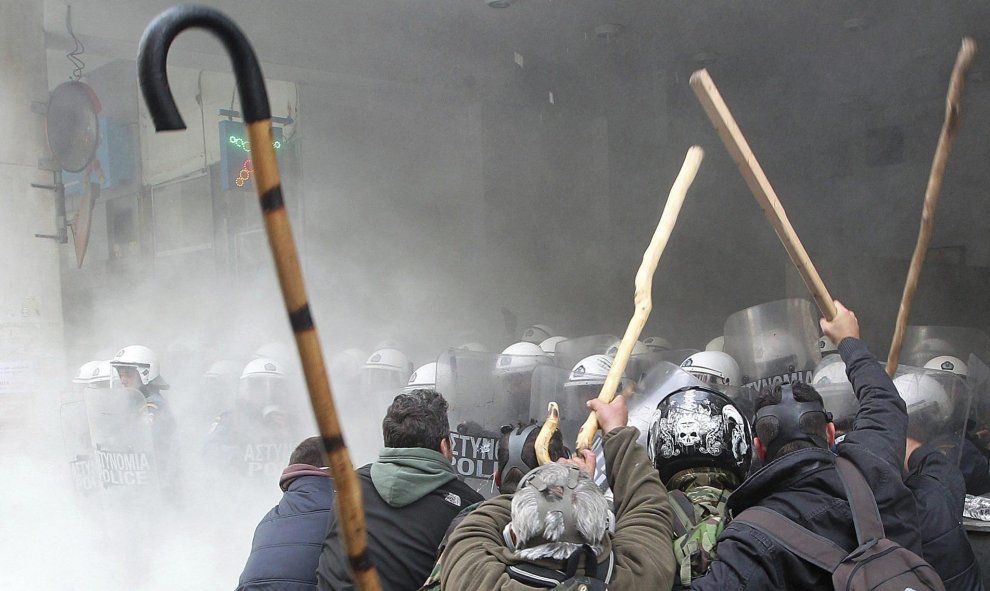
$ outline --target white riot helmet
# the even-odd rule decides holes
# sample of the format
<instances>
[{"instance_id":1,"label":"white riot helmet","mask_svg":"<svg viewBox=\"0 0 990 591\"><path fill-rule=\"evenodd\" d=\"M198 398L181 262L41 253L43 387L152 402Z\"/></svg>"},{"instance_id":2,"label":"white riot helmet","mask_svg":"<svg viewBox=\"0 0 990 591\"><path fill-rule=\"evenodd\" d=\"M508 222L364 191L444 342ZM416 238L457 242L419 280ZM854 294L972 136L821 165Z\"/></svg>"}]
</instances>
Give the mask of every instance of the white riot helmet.
<instances>
[{"instance_id":1,"label":"white riot helmet","mask_svg":"<svg viewBox=\"0 0 990 591\"><path fill-rule=\"evenodd\" d=\"M636 341L632 351L631 356L643 355L649 353L650 351L642 341ZM608 356L614 358L617 354L617 353L622 340L616 340L607 347L604 353Z\"/></svg>"},{"instance_id":2,"label":"white riot helmet","mask_svg":"<svg viewBox=\"0 0 990 591\"><path fill-rule=\"evenodd\" d=\"M540 349L547 355L554 358L557 345L561 342L567 340L566 337L556 336L543 340L539 345Z\"/></svg>"},{"instance_id":3,"label":"white riot helmet","mask_svg":"<svg viewBox=\"0 0 990 591\"><path fill-rule=\"evenodd\" d=\"M680 367L703 383L713 386L740 386L742 377L741 370L737 362L728 354L718 351L704 351L693 354L683 361Z\"/></svg>"},{"instance_id":4,"label":"white riot helmet","mask_svg":"<svg viewBox=\"0 0 990 591\"><path fill-rule=\"evenodd\" d=\"M831 384L844 383L849 382L846 370L846 366L839 355L835 354L831 354L826 357L818 364L813 373L812 378L812 386L823 386Z\"/></svg>"},{"instance_id":5,"label":"white riot helmet","mask_svg":"<svg viewBox=\"0 0 990 591\"><path fill-rule=\"evenodd\" d=\"M649 351L656 352L668 351L673 349L672 344L665 338L658 336L651 336L643 340L643 344Z\"/></svg>"},{"instance_id":6,"label":"white riot helmet","mask_svg":"<svg viewBox=\"0 0 990 591\"><path fill-rule=\"evenodd\" d=\"M160 379L160 370L157 358L153 351L147 347L140 345L131 345L119 350L110 362L111 366L119 372L119 368L124 367L135 368L142 384L146 386L156 380L163 383Z\"/></svg>"},{"instance_id":7,"label":"white riot helmet","mask_svg":"<svg viewBox=\"0 0 990 591\"><path fill-rule=\"evenodd\" d=\"M612 365L613 357L602 354L595 354L587 357L579 361L572 369L564 386L569 387L592 385L600 387L605 382Z\"/></svg>"},{"instance_id":8,"label":"white riot helmet","mask_svg":"<svg viewBox=\"0 0 990 591\"><path fill-rule=\"evenodd\" d=\"M406 385L412 370L412 365L407 356L395 348L385 348L376 351L368 358L362 369L362 383L366 386L389 388L400 388Z\"/></svg>"},{"instance_id":9,"label":"white riot helmet","mask_svg":"<svg viewBox=\"0 0 990 591\"><path fill-rule=\"evenodd\" d=\"M405 392L411 392L418 389L425 389L436 390L437 364L435 361L424 365L416 369L411 375L406 386L403 390Z\"/></svg>"},{"instance_id":10,"label":"white riot helmet","mask_svg":"<svg viewBox=\"0 0 990 591\"><path fill-rule=\"evenodd\" d=\"M539 365L550 365L550 357L536 344L524 341L509 346L498 356L493 373L499 375L530 373Z\"/></svg>"},{"instance_id":11,"label":"white riot helmet","mask_svg":"<svg viewBox=\"0 0 990 591\"><path fill-rule=\"evenodd\" d=\"M109 361L102 361L94 360L81 365L72 381L73 383L85 385L91 388L106 388L110 387L112 369Z\"/></svg>"},{"instance_id":12,"label":"white riot helmet","mask_svg":"<svg viewBox=\"0 0 990 591\"><path fill-rule=\"evenodd\" d=\"M944 387L933 377L920 373L908 373L896 377L893 382L906 406L909 419L913 422L917 421L934 422L930 427L936 429L948 419L952 413L949 397Z\"/></svg>"},{"instance_id":13,"label":"white riot helmet","mask_svg":"<svg viewBox=\"0 0 990 591\"><path fill-rule=\"evenodd\" d=\"M818 348L820 353L823 358L827 355L837 353L838 351L836 344L832 342L832 340L826 336L822 336L818 341Z\"/></svg>"},{"instance_id":14,"label":"white riot helmet","mask_svg":"<svg viewBox=\"0 0 990 591\"><path fill-rule=\"evenodd\" d=\"M285 373L280 362L274 359L266 358L258 358L249 362L244 368L241 374L238 391L238 398L240 402L258 408L262 408L277 402L281 396L284 386Z\"/></svg>"},{"instance_id":15,"label":"white riot helmet","mask_svg":"<svg viewBox=\"0 0 990 591\"><path fill-rule=\"evenodd\" d=\"M957 357L948 355L944 355L933 358L924 365L925 369L951 372L964 378L968 376L968 369L966 363Z\"/></svg>"},{"instance_id":16,"label":"white riot helmet","mask_svg":"<svg viewBox=\"0 0 990 591\"><path fill-rule=\"evenodd\" d=\"M521 336L521 341L537 344L555 335L553 329L544 324L535 324L524 330Z\"/></svg>"},{"instance_id":17,"label":"white riot helmet","mask_svg":"<svg viewBox=\"0 0 990 591\"><path fill-rule=\"evenodd\" d=\"M705 347L705 351L717 351L721 352L724 351L724 346L725 336L719 336L714 338L707 343Z\"/></svg>"}]
</instances>

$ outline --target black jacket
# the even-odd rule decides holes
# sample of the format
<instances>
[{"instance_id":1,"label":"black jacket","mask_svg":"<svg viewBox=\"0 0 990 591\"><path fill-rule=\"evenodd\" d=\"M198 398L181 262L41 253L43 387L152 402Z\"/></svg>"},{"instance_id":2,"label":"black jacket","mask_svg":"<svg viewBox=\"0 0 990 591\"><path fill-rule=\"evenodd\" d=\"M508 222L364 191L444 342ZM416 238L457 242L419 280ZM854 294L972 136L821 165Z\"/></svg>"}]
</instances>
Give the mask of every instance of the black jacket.
<instances>
[{"instance_id":1,"label":"black jacket","mask_svg":"<svg viewBox=\"0 0 990 591\"><path fill-rule=\"evenodd\" d=\"M437 551L450 523L464 507L484 500L481 496L455 477L415 501L400 507L390 505L381 495L373 482L371 474L372 465L367 465L357 470L363 500L368 541L368 552L381 581L383 591L417 590L429 576L437 558ZM319 589L326 591L349 591L354 589L348 560L334 513L327 531L318 569Z\"/></svg>"},{"instance_id":2,"label":"black jacket","mask_svg":"<svg viewBox=\"0 0 990 591\"><path fill-rule=\"evenodd\" d=\"M238 591L317 591L316 570L334 499L334 481L325 475L305 475L295 476L287 469L282 481L285 492L278 505L271 510L257 526L248 560L239 580ZM318 469L300 464L289 466L297 469L296 474L316 474Z\"/></svg>"},{"instance_id":3,"label":"black jacket","mask_svg":"<svg viewBox=\"0 0 990 591\"><path fill-rule=\"evenodd\" d=\"M866 478L874 492L887 536L921 556L922 548L917 509L911 492L902 481L907 422L905 406L889 377L861 341L847 337L838 347L860 404L853 428L838 447L838 453L853 462ZM851 551L857 546L850 509L834 463L835 457L829 449L809 448L790 453L776 459L748 478L728 499L727 509L733 516L752 506L767 507ZM793 589L807 591L832 589L831 575L791 554L766 535L744 524L729 523L717 543L717 557L706 576L692 581L692 588L725 590L746 589Z\"/></svg>"},{"instance_id":4,"label":"black jacket","mask_svg":"<svg viewBox=\"0 0 990 591\"><path fill-rule=\"evenodd\" d=\"M965 484L961 472L938 449L926 445L914 451L909 460L909 472L905 479L905 483L914 495L918 507L923 547L923 556L935 569L942 579L947 591L959 591L982 590L983 586L980 569L961 521L965 496Z\"/></svg>"}]
</instances>

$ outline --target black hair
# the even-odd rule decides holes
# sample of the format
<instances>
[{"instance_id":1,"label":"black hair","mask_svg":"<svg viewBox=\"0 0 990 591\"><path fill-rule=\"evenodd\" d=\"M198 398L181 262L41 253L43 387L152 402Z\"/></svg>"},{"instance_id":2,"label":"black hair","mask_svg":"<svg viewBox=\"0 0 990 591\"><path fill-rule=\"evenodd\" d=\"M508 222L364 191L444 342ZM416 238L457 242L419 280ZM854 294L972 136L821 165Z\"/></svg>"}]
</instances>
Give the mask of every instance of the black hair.
<instances>
[{"instance_id":1,"label":"black hair","mask_svg":"<svg viewBox=\"0 0 990 591\"><path fill-rule=\"evenodd\" d=\"M793 397L796 402L816 402L821 405L823 412L807 412L801 415L799 425L801 432L824 439L826 439L826 430L828 422L828 417L824 410L824 404L823 399L816 389L806 383L796 382L791 384ZM766 462L770 461L797 450L819 446L809 440L796 440L782 443L775 453L771 454L769 450L780 432L781 428L778 418L774 416L767 416L757 419L754 425L755 436L759 438L767 453ZM755 406L757 414L762 407L781 404L783 384L777 384L771 389L765 389L760 393Z\"/></svg>"},{"instance_id":2,"label":"black hair","mask_svg":"<svg viewBox=\"0 0 990 591\"><path fill-rule=\"evenodd\" d=\"M290 457L289 464L305 464L317 467L326 467L327 465L324 459L322 442L320 437L314 436L304 440L295 448Z\"/></svg>"},{"instance_id":3,"label":"black hair","mask_svg":"<svg viewBox=\"0 0 990 591\"><path fill-rule=\"evenodd\" d=\"M382 423L384 446L390 448L424 448L440 452L440 442L450 437L450 432L448 414L448 404L441 394L432 389L419 389L397 395L389 407Z\"/></svg>"}]
</instances>

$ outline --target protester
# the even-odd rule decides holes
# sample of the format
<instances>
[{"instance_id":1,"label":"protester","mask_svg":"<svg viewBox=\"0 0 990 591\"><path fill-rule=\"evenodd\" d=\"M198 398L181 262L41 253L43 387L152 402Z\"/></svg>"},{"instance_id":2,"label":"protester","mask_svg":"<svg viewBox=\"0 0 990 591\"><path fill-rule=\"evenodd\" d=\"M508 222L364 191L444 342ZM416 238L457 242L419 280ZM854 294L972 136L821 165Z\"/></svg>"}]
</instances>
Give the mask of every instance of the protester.
<instances>
[{"instance_id":1,"label":"protester","mask_svg":"<svg viewBox=\"0 0 990 591\"><path fill-rule=\"evenodd\" d=\"M299 444L291 454L289 461L278 482L284 494L278 505L269 511L256 528L251 551L236 591L317 591L316 570L334 499L334 484L324 460L320 437L310 437Z\"/></svg>"},{"instance_id":2,"label":"protester","mask_svg":"<svg viewBox=\"0 0 990 591\"><path fill-rule=\"evenodd\" d=\"M725 505L730 493L742 483L750 467L752 444L750 426L737 406L726 395L706 386L688 386L670 393L659 403L649 430L647 449L662 482L668 490L674 518L674 554L678 564L678 575L675 588L690 586L692 579L704 575L716 554L716 541L726 525Z\"/></svg>"},{"instance_id":3,"label":"protester","mask_svg":"<svg viewBox=\"0 0 990 591\"><path fill-rule=\"evenodd\" d=\"M835 466L834 427L823 406L821 397L813 387L799 383L763 392L756 404L754 449L767 464L751 476L729 497L727 508L735 517L749 507L769 508L851 552L858 544L846 492ZM902 480L907 422L905 406L885 371L859 339L859 326L855 314L836 301L837 316L831 321L821 320L822 331L837 345L860 404L854 425L838 448L839 455L851 461L871 485L887 537L917 555L922 553L919 517L914 498ZM790 552L771 536L747 524L731 522L718 540L717 556L707 575L692 581L692 589L800 589L804 591L833 588L831 574Z\"/></svg>"},{"instance_id":4,"label":"protester","mask_svg":"<svg viewBox=\"0 0 990 591\"><path fill-rule=\"evenodd\" d=\"M526 474L514 495L503 495L482 504L454 530L441 559L445 565L441 580L443 589L520 590L584 585L586 589L614 589L671 588L675 568L671 546L671 514L666 492L642 447L637 445L638 429L626 426L628 415L622 395L609 405L593 399L588 405L596 411L603 432L607 474L614 496L615 518L614 532L610 531L607 499L594 483L595 455L586 449L578 457L543 466Z\"/></svg>"},{"instance_id":5,"label":"protester","mask_svg":"<svg viewBox=\"0 0 990 591\"><path fill-rule=\"evenodd\" d=\"M390 591L415 590L425 581L435 563L437 549L451 521L465 507L482 500L481 496L456 478L453 467L447 404L442 395L434 390L422 389L396 395L382 423L384 446L377 461L357 470L363 500L370 558L376 567L384 588ZM317 572L320 589L337 591L353 589L350 563L340 536L338 515L334 509L326 534Z\"/></svg>"},{"instance_id":6,"label":"protester","mask_svg":"<svg viewBox=\"0 0 990 591\"><path fill-rule=\"evenodd\" d=\"M541 423L516 427L504 426L498 449L498 468L495 479L500 494L511 494L515 492L523 476L539 465L535 449L535 443L542 427ZM482 503L477 503L462 510L449 525L447 532L437 551L438 558L432 572L419 591L439 591L443 565L441 557L449 541L449 536L462 521ZM558 429L552 434L548 447L550 458L553 462L567 455L567 451L563 445L561 433Z\"/></svg>"}]
</instances>

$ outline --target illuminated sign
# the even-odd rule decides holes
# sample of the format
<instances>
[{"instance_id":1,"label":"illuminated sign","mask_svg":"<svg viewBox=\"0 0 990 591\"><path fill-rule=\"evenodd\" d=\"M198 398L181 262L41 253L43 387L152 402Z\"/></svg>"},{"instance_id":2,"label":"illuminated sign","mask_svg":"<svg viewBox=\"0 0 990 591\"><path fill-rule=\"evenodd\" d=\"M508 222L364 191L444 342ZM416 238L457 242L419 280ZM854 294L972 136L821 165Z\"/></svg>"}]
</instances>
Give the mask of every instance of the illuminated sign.
<instances>
[{"instance_id":1,"label":"illuminated sign","mask_svg":"<svg viewBox=\"0 0 990 591\"><path fill-rule=\"evenodd\" d=\"M245 191L254 192L253 174L254 170L250 153L250 147L246 126L243 122L222 119L219 123L219 135L221 162L222 188L226 190ZM273 127L273 147L277 153L285 146L281 127Z\"/></svg>"}]
</instances>

